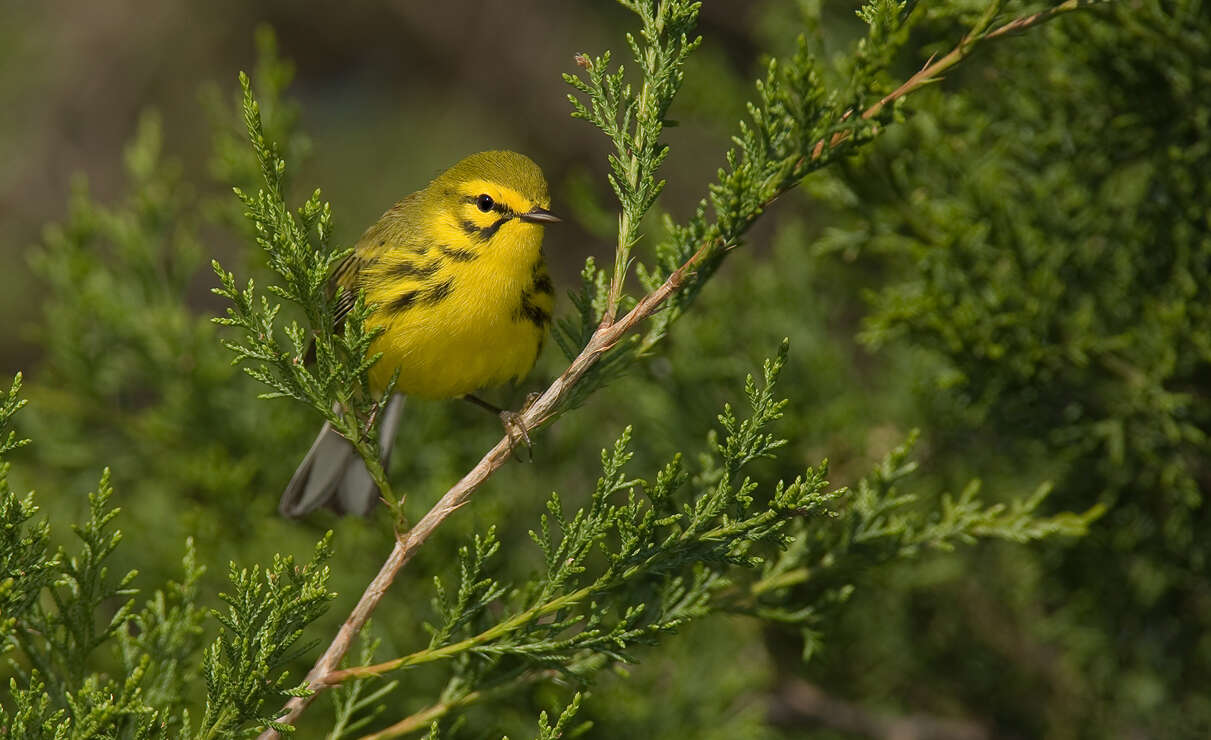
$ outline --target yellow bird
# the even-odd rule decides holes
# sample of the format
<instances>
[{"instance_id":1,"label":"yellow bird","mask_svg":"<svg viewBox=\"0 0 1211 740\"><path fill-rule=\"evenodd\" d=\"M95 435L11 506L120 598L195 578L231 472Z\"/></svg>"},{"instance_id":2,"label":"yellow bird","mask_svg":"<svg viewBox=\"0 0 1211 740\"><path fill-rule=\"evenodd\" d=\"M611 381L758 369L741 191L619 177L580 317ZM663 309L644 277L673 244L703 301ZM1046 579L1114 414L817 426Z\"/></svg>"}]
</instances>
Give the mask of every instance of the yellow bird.
<instances>
[{"instance_id":1,"label":"yellow bird","mask_svg":"<svg viewBox=\"0 0 1211 740\"><path fill-rule=\"evenodd\" d=\"M384 328L369 352L384 354L369 372L372 390L383 392L398 369L396 392L380 420L380 452L385 466L402 410L402 394L431 399L463 397L500 414L508 422L508 414L471 395L476 390L526 376L536 361L551 319L555 293L541 251L545 223L559 221L551 212L547 183L539 167L529 157L509 151L489 151L468 156L438 176L427 187L402 199L362 235L350 257L338 266L331 279L331 291L343 287L336 314L338 325L353 304L359 288L375 308L365 325ZM361 459L348 442L326 423L282 495L279 511L294 518L326 504L341 512L367 514L376 503L378 492Z\"/></svg>"}]
</instances>

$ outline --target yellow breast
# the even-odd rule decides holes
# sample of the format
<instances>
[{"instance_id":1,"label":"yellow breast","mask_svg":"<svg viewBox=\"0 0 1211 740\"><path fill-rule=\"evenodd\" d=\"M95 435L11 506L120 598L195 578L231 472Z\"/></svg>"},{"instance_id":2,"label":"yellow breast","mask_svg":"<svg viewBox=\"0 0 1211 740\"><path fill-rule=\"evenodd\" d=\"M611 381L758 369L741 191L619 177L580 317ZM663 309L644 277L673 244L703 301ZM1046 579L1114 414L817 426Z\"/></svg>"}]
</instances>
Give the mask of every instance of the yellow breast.
<instances>
[{"instance_id":1,"label":"yellow breast","mask_svg":"<svg viewBox=\"0 0 1211 740\"><path fill-rule=\"evenodd\" d=\"M524 376L532 368L543 343L554 302L541 251L542 227L516 220L503 224L487 244L476 249L462 248L469 238L463 226L451 217L433 224L428 238L387 250L359 276L368 301L377 305L366 326L385 328L370 350L384 355L369 373L375 391L384 389L398 368L397 391L422 398L451 398Z\"/></svg>"}]
</instances>

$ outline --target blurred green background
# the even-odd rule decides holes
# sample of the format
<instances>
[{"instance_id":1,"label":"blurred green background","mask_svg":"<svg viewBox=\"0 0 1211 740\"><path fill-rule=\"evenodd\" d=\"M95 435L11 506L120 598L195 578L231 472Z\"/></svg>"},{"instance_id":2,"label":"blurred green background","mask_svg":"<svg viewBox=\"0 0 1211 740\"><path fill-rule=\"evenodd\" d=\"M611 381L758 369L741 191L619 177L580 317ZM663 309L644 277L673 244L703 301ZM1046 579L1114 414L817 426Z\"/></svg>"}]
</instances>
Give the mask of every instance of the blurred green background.
<instances>
[{"instance_id":1,"label":"blurred green background","mask_svg":"<svg viewBox=\"0 0 1211 740\"><path fill-rule=\"evenodd\" d=\"M1139 1L1082 13L989 47L908 104L909 117L863 154L809 180L773 207L675 330L665 352L541 435L533 464L507 466L433 539L384 603L376 632L392 656L421 641L433 574L450 572L449 553L471 533L495 524L505 545L500 574L522 578L539 558L527 536L550 489L582 501L597 471L597 451L634 423L637 475L649 474L674 451L699 451L722 403L739 399L742 380L789 335L793 352L780 390L792 400L779 430L792 441L767 477L786 477L827 456L834 484L852 484L914 428L922 429L916 494L925 508L979 478L989 500L1012 502L1051 482L1050 511L1110 508L1087 539L1036 545L985 544L855 576L856 594L839 618L821 625L825 651L803 663L801 635L723 617L692 627L629 672L600 679L584 711L598 737L809 737L1202 738L1211 732L1211 590L1206 579L1211 408L1211 150L1211 17L1200 3ZM256 66L255 29L267 23L296 72L297 129L307 136L288 150L296 194L321 186L336 210L336 244L347 244L393 202L469 151L501 147L529 153L545 170L566 223L548 233L546 249L558 284L571 285L586 255L610 256L615 218L605 174L606 139L570 117L561 75L579 52L623 51L630 16L611 3L441 3L6 3L0 6L0 129L1 371L26 370L32 404L18 425L35 443L15 456L14 475L55 519L78 517L103 465L112 465L127 541L120 555L150 587L176 574L185 535L195 537L215 594L229 558L248 565L281 550L305 555L324 529L336 528L335 606L314 634L328 635L381 562L391 537L384 519L283 521L274 514L278 493L314 435L317 420L289 403L253 401L260 389L232 367L207 316L220 310L208 259L256 270L257 252L231 217L230 179L212 157L216 128L239 133L216 110L231 103L236 71ZM719 165L765 54L785 55L805 28L820 60L844 52L862 30L851 3L707 1L700 26L704 38L673 111L661 209L685 218ZM498 426L464 403L410 403L391 472L417 516L499 436ZM902 80L959 37L974 2L928 8L900 65ZM83 174L95 202L128 206L157 241L124 245L94 212L67 207L74 177ZM518 733L569 693L559 686L479 710L476 726ZM153 108L160 116L165 161L124 169L122 150ZM400 704L416 710L441 687L438 667L410 673ZM563 368L552 346L525 387L496 392L494 400L515 402ZM847 708L872 722L842 723Z\"/></svg>"}]
</instances>

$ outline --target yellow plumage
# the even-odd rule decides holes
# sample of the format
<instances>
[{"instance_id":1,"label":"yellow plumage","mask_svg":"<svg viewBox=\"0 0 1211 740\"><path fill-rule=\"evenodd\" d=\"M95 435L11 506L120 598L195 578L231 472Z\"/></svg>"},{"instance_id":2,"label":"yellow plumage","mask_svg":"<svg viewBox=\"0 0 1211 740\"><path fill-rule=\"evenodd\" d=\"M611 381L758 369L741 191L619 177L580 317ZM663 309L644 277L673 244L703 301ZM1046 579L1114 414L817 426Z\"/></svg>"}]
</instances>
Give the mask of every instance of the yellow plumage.
<instances>
[{"instance_id":1,"label":"yellow plumage","mask_svg":"<svg viewBox=\"0 0 1211 740\"><path fill-rule=\"evenodd\" d=\"M398 369L397 393L432 399L461 396L526 375L532 367L543 344L553 308L553 289L542 256L543 224L558 220L550 214L548 189L540 169L529 159L513 152L499 151L471 155L440 175L425 188L397 203L363 234L352 254L333 275L333 289L343 289L338 305L338 322L351 305L359 288L374 307L366 326L384 328L370 350L383 355L370 372L371 386L380 393ZM340 510L369 511L375 500L374 487L351 446L326 425L283 494L280 511L294 517L328 502ZM381 425L386 457L399 408Z\"/></svg>"}]
</instances>

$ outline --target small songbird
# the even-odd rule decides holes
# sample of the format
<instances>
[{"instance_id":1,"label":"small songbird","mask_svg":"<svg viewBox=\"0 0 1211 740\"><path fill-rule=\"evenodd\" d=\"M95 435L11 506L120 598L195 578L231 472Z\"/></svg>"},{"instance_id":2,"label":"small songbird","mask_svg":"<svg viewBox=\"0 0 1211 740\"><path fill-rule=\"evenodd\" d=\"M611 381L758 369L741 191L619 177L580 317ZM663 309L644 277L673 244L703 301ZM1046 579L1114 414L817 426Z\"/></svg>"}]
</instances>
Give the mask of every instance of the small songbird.
<instances>
[{"instance_id":1,"label":"small songbird","mask_svg":"<svg viewBox=\"0 0 1211 740\"><path fill-rule=\"evenodd\" d=\"M380 451L384 467L402 411L402 394L429 399L464 397L501 414L507 426L512 416L469 394L526 375L535 363L550 323L555 293L542 256L543 225L560 220L551 213L547 182L538 166L528 157L509 151L487 151L466 157L438 176L428 186L397 203L363 234L351 255L336 268L329 284L333 293L342 288L335 315L338 325L353 305L360 288L374 308L365 326L384 328L369 351L383 355L368 373L372 390L382 393L398 370L395 394L380 419ZM279 512L294 518L326 504L341 512L368 514L379 495L366 467L351 445L326 423L281 496Z\"/></svg>"}]
</instances>

